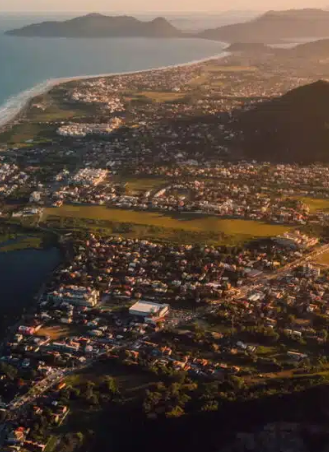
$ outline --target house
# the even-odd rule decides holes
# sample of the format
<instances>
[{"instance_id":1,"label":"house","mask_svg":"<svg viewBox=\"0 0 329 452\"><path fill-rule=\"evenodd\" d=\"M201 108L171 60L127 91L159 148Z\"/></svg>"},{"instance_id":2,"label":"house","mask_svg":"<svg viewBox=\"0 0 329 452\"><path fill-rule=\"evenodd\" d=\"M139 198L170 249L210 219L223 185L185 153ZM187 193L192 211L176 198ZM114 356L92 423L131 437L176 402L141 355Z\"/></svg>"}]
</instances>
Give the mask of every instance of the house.
<instances>
[{"instance_id":1,"label":"house","mask_svg":"<svg viewBox=\"0 0 329 452\"><path fill-rule=\"evenodd\" d=\"M8 433L7 438L7 443L10 444L18 444L22 443L25 439L27 433L24 427L19 427L17 428L12 430Z\"/></svg>"}]
</instances>

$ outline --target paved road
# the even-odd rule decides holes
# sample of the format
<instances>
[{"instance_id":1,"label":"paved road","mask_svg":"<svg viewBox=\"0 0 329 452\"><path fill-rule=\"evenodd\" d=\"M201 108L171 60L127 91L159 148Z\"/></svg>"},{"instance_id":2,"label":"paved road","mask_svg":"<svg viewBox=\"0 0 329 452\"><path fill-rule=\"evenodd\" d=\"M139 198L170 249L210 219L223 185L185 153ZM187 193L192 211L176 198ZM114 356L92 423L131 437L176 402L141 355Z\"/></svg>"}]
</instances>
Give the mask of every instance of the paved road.
<instances>
[{"instance_id":1,"label":"paved road","mask_svg":"<svg viewBox=\"0 0 329 452\"><path fill-rule=\"evenodd\" d=\"M329 252L329 243L318 248L299 259L294 261L279 269L268 274L263 274L256 278L250 280L250 284L247 284L239 288L239 294L233 298L240 300L245 299L250 291L254 289L258 285L263 285L270 281L279 277L282 277L288 274L295 268L313 260L317 257L326 252ZM172 326L178 327L199 318L216 310L216 305L204 308L200 308L193 312L188 313L184 311L177 315L176 318L172 324Z\"/></svg>"},{"instance_id":2,"label":"paved road","mask_svg":"<svg viewBox=\"0 0 329 452\"><path fill-rule=\"evenodd\" d=\"M58 369L33 387L28 393L14 400L9 404L8 409L12 414L16 413L26 406L30 404L53 386L59 383L68 375L88 367L94 363L94 360L88 360L84 365L74 369ZM293 269L312 260L322 254L329 251L329 244L320 247L299 259L267 275L262 275L252 281L254 287L258 283L263 284L280 276L284 276L290 272ZM201 308L192 313L188 316L190 321L202 316L211 311L215 308L213 306L203 309ZM240 288L240 292L237 298L239 299L247 297L248 292L253 288L250 285L245 285ZM177 326L181 323L186 323L186 312L184 312L184 317L180 322L177 318ZM131 343L125 343L119 348L127 348Z\"/></svg>"}]
</instances>

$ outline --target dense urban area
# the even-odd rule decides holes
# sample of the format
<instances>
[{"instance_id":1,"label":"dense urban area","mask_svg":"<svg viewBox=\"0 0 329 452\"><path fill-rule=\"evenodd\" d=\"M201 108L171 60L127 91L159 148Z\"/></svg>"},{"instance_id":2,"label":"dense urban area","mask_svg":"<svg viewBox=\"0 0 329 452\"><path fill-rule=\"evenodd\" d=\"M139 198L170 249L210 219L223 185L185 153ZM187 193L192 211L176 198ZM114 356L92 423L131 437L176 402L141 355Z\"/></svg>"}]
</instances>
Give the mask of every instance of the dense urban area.
<instances>
[{"instance_id":1,"label":"dense urban area","mask_svg":"<svg viewBox=\"0 0 329 452\"><path fill-rule=\"evenodd\" d=\"M0 252L55 245L61 249L62 262L47 279L28 310L3 325L0 364L0 448L2 452L129 450L135 439L138 448L149 450L136 433L165 419L169 422L203 414L200 425L215 422L212 416L223 408L232 414L243 404L314 388L329 380L329 269L329 167L327 161L281 163L265 153L263 159L253 160L244 153L245 136L238 126L242 116L286 92L329 77L329 60L291 58L271 48L258 53L247 49L222 58L191 65L132 74L78 80L60 85L32 100L23 113L0 133ZM247 433L233 450L251 450ZM121 427L126 417L131 423L127 432ZM263 432L261 441L272 437L271 430ZM246 424L248 416L242 407Z\"/></svg>"}]
</instances>

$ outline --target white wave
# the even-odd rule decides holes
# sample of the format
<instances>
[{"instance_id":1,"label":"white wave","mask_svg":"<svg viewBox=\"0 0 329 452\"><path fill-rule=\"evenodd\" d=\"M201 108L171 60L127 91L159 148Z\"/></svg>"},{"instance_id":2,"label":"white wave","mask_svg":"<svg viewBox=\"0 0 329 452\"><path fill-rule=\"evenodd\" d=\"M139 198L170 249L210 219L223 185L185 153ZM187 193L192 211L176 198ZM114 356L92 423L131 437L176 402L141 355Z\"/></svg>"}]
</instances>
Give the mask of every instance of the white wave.
<instances>
[{"instance_id":1,"label":"white wave","mask_svg":"<svg viewBox=\"0 0 329 452\"><path fill-rule=\"evenodd\" d=\"M223 50L223 52L214 56L179 64L146 69L127 72L97 74L91 75L84 75L69 77L54 78L41 83L30 89L24 91L15 96L10 97L0 108L0 127L3 127L15 118L27 105L33 98L47 92L55 86L72 81L96 78L101 77L107 77L119 75L125 75L142 73L154 71L160 71L171 68L184 67L197 64L215 59L227 57L230 53Z\"/></svg>"}]
</instances>

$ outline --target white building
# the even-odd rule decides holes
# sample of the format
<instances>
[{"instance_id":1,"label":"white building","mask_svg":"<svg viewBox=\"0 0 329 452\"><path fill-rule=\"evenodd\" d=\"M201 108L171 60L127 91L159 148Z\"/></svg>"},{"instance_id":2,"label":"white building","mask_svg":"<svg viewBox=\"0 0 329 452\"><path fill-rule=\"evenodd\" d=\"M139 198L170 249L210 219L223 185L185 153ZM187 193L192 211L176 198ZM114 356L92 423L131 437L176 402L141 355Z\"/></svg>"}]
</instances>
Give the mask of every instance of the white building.
<instances>
[{"instance_id":1,"label":"white building","mask_svg":"<svg viewBox=\"0 0 329 452\"><path fill-rule=\"evenodd\" d=\"M130 315L142 317L157 318L163 317L168 314L169 310L169 304L160 304L149 302L143 301L139 301L129 308L129 313Z\"/></svg>"},{"instance_id":2,"label":"white building","mask_svg":"<svg viewBox=\"0 0 329 452\"><path fill-rule=\"evenodd\" d=\"M65 286L67 287L62 287L48 294L48 300L53 301L59 303L65 302L71 305L78 306L92 307L96 306L99 300L99 292L90 288L83 287L77 286Z\"/></svg>"},{"instance_id":3,"label":"white building","mask_svg":"<svg viewBox=\"0 0 329 452\"><path fill-rule=\"evenodd\" d=\"M31 193L29 200L29 202L33 203L37 203L40 202L41 198L41 193L37 191L35 191Z\"/></svg>"}]
</instances>

